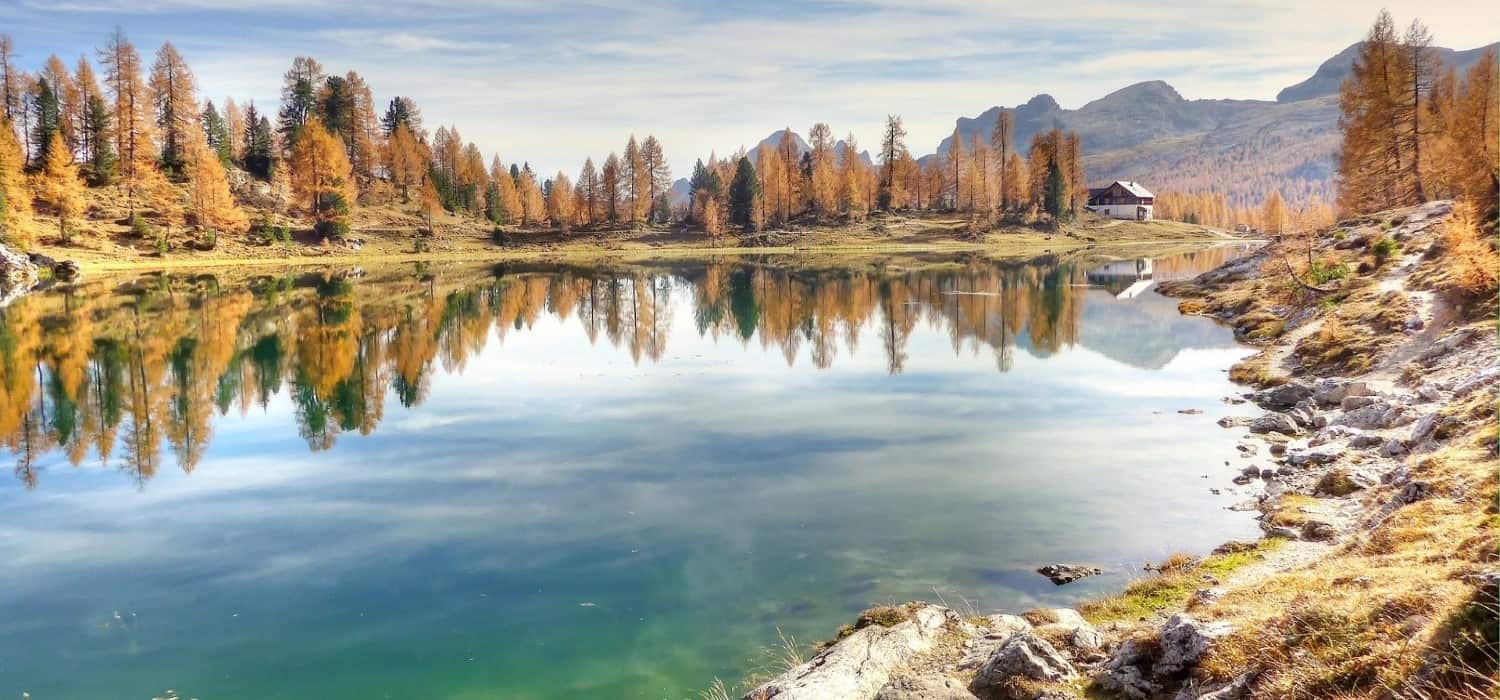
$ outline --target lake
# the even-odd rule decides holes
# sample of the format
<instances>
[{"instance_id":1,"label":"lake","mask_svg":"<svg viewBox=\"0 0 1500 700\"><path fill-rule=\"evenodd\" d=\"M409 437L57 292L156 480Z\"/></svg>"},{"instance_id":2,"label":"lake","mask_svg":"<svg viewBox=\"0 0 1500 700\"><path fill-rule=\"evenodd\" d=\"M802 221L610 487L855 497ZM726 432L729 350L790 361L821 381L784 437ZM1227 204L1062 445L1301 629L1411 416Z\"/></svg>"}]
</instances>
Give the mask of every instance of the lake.
<instances>
[{"instance_id":1,"label":"lake","mask_svg":"<svg viewBox=\"0 0 1500 700\"><path fill-rule=\"evenodd\" d=\"M935 261L827 267L768 259L599 266L422 264L365 270L246 270L220 275L155 274L95 279L22 298L0 313L0 432L15 469L0 491L0 697L153 699L173 689L184 698L693 698L713 680L768 669L780 636L815 643L868 605L922 598L990 611L1060 604L1120 588L1147 561L1258 534L1250 514L1231 512L1235 432L1214 426L1234 390L1223 371L1246 353L1227 328L1179 312L1151 283L1202 272L1246 251L1221 247L1152 258ZM1046 562L1098 563L1107 574L1058 588L1033 571Z\"/></svg>"}]
</instances>

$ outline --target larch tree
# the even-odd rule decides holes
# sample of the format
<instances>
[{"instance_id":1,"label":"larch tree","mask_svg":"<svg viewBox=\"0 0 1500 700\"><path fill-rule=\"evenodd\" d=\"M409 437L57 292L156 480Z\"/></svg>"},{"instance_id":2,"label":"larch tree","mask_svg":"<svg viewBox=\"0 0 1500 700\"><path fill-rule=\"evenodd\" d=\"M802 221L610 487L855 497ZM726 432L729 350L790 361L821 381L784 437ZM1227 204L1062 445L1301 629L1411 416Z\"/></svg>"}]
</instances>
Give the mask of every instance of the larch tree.
<instances>
[{"instance_id":1,"label":"larch tree","mask_svg":"<svg viewBox=\"0 0 1500 700\"><path fill-rule=\"evenodd\" d=\"M642 172L646 183L647 205L650 209L647 217L648 221L665 222L670 218L670 211L661 211L659 199L671 186L671 172L665 158L663 147L654 135L648 135L641 147L641 158Z\"/></svg>"},{"instance_id":2,"label":"larch tree","mask_svg":"<svg viewBox=\"0 0 1500 700\"><path fill-rule=\"evenodd\" d=\"M600 178L591 157L586 159L580 171L578 184L582 196L581 201L577 203L581 210L582 218L586 225L592 226L596 223L599 210Z\"/></svg>"},{"instance_id":3,"label":"larch tree","mask_svg":"<svg viewBox=\"0 0 1500 700\"><path fill-rule=\"evenodd\" d=\"M76 139L76 155L86 166L89 181L97 186L113 181L114 171L114 157L108 108L91 65L85 57L79 57L74 79L80 110L76 118L80 121L75 125Z\"/></svg>"},{"instance_id":4,"label":"larch tree","mask_svg":"<svg viewBox=\"0 0 1500 700\"><path fill-rule=\"evenodd\" d=\"M188 146L188 159L186 165L188 205L194 224L198 231L207 235L210 242L216 239L218 233L243 229L247 221L245 214L236 204L231 194L224 166L224 159L220 152L211 148L206 139L194 138Z\"/></svg>"},{"instance_id":5,"label":"larch tree","mask_svg":"<svg viewBox=\"0 0 1500 700\"><path fill-rule=\"evenodd\" d=\"M1013 115L1009 110L1001 109L991 135L991 145L994 150L998 167L999 180L997 188L999 192L999 206L1004 211L1010 204L1009 198L1010 190L1007 186L1007 172L1010 156L1015 152Z\"/></svg>"},{"instance_id":6,"label":"larch tree","mask_svg":"<svg viewBox=\"0 0 1500 700\"><path fill-rule=\"evenodd\" d=\"M881 143L881 174L879 200L879 209L890 210L899 197L898 189L897 164L906 153L904 139L907 134L899 115L888 115Z\"/></svg>"},{"instance_id":7,"label":"larch tree","mask_svg":"<svg viewBox=\"0 0 1500 700\"><path fill-rule=\"evenodd\" d=\"M225 98L223 115L228 131L228 146L231 162L238 163L242 157L246 122L244 113L233 98Z\"/></svg>"},{"instance_id":8,"label":"larch tree","mask_svg":"<svg viewBox=\"0 0 1500 700\"><path fill-rule=\"evenodd\" d=\"M1423 202L1427 199L1423 184L1423 174L1422 145L1427 136L1423 129L1422 113L1434 80L1439 59L1432 48L1432 39L1429 30L1419 20L1413 19L1403 39L1402 50L1404 54L1406 82L1401 107L1404 120L1409 121L1409 127L1403 137L1404 144L1411 151L1408 178L1412 186L1414 201Z\"/></svg>"},{"instance_id":9,"label":"larch tree","mask_svg":"<svg viewBox=\"0 0 1500 700\"><path fill-rule=\"evenodd\" d=\"M1262 226L1266 233L1279 235L1285 231L1288 215L1284 201L1279 191L1272 191L1266 198L1262 206L1261 214Z\"/></svg>"},{"instance_id":10,"label":"larch tree","mask_svg":"<svg viewBox=\"0 0 1500 700\"><path fill-rule=\"evenodd\" d=\"M800 167L801 153L792 130L787 126L783 130L776 146L776 151L781 165L782 177L786 190L781 215L782 221L789 221L800 208L799 203L803 197L803 188Z\"/></svg>"},{"instance_id":11,"label":"larch tree","mask_svg":"<svg viewBox=\"0 0 1500 700\"><path fill-rule=\"evenodd\" d=\"M495 189L498 203L498 211L491 211L491 217L496 223L503 224L515 223L518 219L521 211L521 205L514 178L503 168L499 158L495 155L491 168L491 186Z\"/></svg>"},{"instance_id":12,"label":"larch tree","mask_svg":"<svg viewBox=\"0 0 1500 700\"><path fill-rule=\"evenodd\" d=\"M560 171L554 176L548 193L547 204L548 217L552 224L565 233L569 232L573 224L575 213L574 191L572 184L564 173Z\"/></svg>"},{"instance_id":13,"label":"larch tree","mask_svg":"<svg viewBox=\"0 0 1500 700\"><path fill-rule=\"evenodd\" d=\"M760 144L755 151L756 172L760 180L759 187L761 194L760 203L762 207L761 215L764 220L774 225L785 221L784 216L784 205L790 197L778 150L770 144Z\"/></svg>"},{"instance_id":14,"label":"larch tree","mask_svg":"<svg viewBox=\"0 0 1500 700\"><path fill-rule=\"evenodd\" d=\"M517 189L521 204L522 222L528 225L535 225L541 223L546 216L546 204L541 192L540 185L527 163L521 168Z\"/></svg>"},{"instance_id":15,"label":"larch tree","mask_svg":"<svg viewBox=\"0 0 1500 700\"><path fill-rule=\"evenodd\" d=\"M23 244L30 240L32 225L32 199L25 175L25 157L12 125L8 118L0 117L0 240L12 245Z\"/></svg>"},{"instance_id":16,"label":"larch tree","mask_svg":"<svg viewBox=\"0 0 1500 700\"><path fill-rule=\"evenodd\" d=\"M810 184L812 205L816 214L823 217L830 216L838 212L839 182L835 159L833 135L828 124L819 122L813 125L809 130L810 151L811 163Z\"/></svg>"},{"instance_id":17,"label":"larch tree","mask_svg":"<svg viewBox=\"0 0 1500 700\"><path fill-rule=\"evenodd\" d=\"M857 141L851 131L843 142L845 146L840 166L840 192L841 204L844 211L853 221L863 219L868 209L865 187L864 166L859 154Z\"/></svg>"},{"instance_id":18,"label":"larch tree","mask_svg":"<svg viewBox=\"0 0 1500 700\"><path fill-rule=\"evenodd\" d=\"M1414 190L1408 181L1408 169L1402 147L1405 138L1402 102L1408 82L1405 76L1407 67L1391 15L1383 9L1358 51L1349 76L1341 87L1339 124L1343 137L1337 160L1340 210L1351 213L1373 211L1410 203Z\"/></svg>"},{"instance_id":19,"label":"larch tree","mask_svg":"<svg viewBox=\"0 0 1500 700\"><path fill-rule=\"evenodd\" d=\"M643 212L642 199L646 189L648 176L645 171L645 162L633 133L628 139L621 162L621 172L624 203L627 213L627 221L633 224L638 221Z\"/></svg>"},{"instance_id":20,"label":"larch tree","mask_svg":"<svg viewBox=\"0 0 1500 700\"><path fill-rule=\"evenodd\" d=\"M619 222L619 206L622 194L621 181L622 176L620 160L615 153L610 153L607 157L601 170L601 192L605 217L611 224Z\"/></svg>"},{"instance_id":21,"label":"larch tree","mask_svg":"<svg viewBox=\"0 0 1500 700\"><path fill-rule=\"evenodd\" d=\"M291 186L295 197L317 221L315 229L323 238L346 234L348 227L348 220L355 198L353 173L342 143L324 128L318 118L314 117L303 123L291 153L290 164Z\"/></svg>"},{"instance_id":22,"label":"larch tree","mask_svg":"<svg viewBox=\"0 0 1500 700\"><path fill-rule=\"evenodd\" d=\"M36 192L37 198L49 207L59 219L59 235L63 241L70 241L84 210L84 187L72 154L60 132L53 132L46 150L47 156L42 168L37 175Z\"/></svg>"},{"instance_id":23,"label":"larch tree","mask_svg":"<svg viewBox=\"0 0 1500 700\"><path fill-rule=\"evenodd\" d=\"M161 142L160 162L166 173L175 178L183 178L188 146L200 122L200 111L196 96L196 81L190 69L180 54L170 42L165 42L158 51L151 71L150 88L154 95L155 116Z\"/></svg>"},{"instance_id":24,"label":"larch tree","mask_svg":"<svg viewBox=\"0 0 1500 700\"><path fill-rule=\"evenodd\" d=\"M409 202L411 198L411 190L421 185L427 177L427 167L429 159L425 145L419 142L406 123L399 123L386 141L385 156L385 165L387 176L401 196L403 202Z\"/></svg>"},{"instance_id":25,"label":"larch tree","mask_svg":"<svg viewBox=\"0 0 1500 700\"><path fill-rule=\"evenodd\" d=\"M78 143L78 129L85 106L80 101L79 88L62 60L55 55L50 55L40 76L48 82L58 102L59 121L58 126L70 151L75 152L81 149Z\"/></svg>"},{"instance_id":26,"label":"larch tree","mask_svg":"<svg viewBox=\"0 0 1500 700\"><path fill-rule=\"evenodd\" d=\"M19 124L22 101L22 82L20 78L21 71L16 65L13 41L9 34L0 33L0 115L7 124L14 125Z\"/></svg>"},{"instance_id":27,"label":"larch tree","mask_svg":"<svg viewBox=\"0 0 1500 700\"><path fill-rule=\"evenodd\" d=\"M157 177L153 140L154 131L150 117L151 89L142 76L142 64L139 54L118 27L99 52L99 60L105 71L105 82L112 101L111 118L114 134L119 180L124 192L129 212L134 217L137 202Z\"/></svg>"},{"instance_id":28,"label":"larch tree","mask_svg":"<svg viewBox=\"0 0 1500 700\"><path fill-rule=\"evenodd\" d=\"M956 126L951 137L947 154L947 168L950 181L948 186L951 193L951 208L956 211L962 209L963 176L966 158L965 153L965 143L959 130Z\"/></svg>"}]
</instances>

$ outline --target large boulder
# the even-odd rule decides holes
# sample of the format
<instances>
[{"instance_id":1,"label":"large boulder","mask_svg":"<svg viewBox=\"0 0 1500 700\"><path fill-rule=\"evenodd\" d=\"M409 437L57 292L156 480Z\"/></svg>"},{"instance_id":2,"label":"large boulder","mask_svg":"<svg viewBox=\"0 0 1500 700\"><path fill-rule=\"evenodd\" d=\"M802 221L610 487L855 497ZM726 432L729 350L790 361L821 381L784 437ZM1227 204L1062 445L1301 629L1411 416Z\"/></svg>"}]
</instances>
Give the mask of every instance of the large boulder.
<instances>
[{"instance_id":1,"label":"large boulder","mask_svg":"<svg viewBox=\"0 0 1500 700\"><path fill-rule=\"evenodd\" d=\"M1311 397L1314 390L1308 385L1298 382L1291 382L1257 392L1252 396L1252 400L1263 409L1275 411L1284 411Z\"/></svg>"},{"instance_id":2,"label":"large boulder","mask_svg":"<svg viewBox=\"0 0 1500 700\"><path fill-rule=\"evenodd\" d=\"M1176 614L1171 617L1162 630L1160 638L1160 653L1152 668L1154 675L1161 677L1179 677L1192 669L1216 641L1232 632L1232 628L1227 622L1202 622L1184 614Z\"/></svg>"},{"instance_id":3,"label":"large boulder","mask_svg":"<svg viewBox=\"0 0 1500 700\"><path fill-rule=\"evenodd\" d=\"M1293 418L1283 413L1270 412L1256 419L1250 426L1250 433L1278 433L1286 435L1296 435L1299 431L1299 427Z\"/></svg>"},{"instance_id":4,"label":"large boulder","mask_svg":"<svg viewBox=\"0 0 1500 700\"><path fill-rule=\"evenodd\" d=\"M1072 664L1047 641L1029 632L1023 632L1015 635L997 649L993 656L985 664L969 685L969 690L981 698L1006 698L1016 680L1027 679L1032 681L1053 682L1070 680L1078 676Z\"/></svg>"},{"instance_id":5,"label":"large boulder","mask_svg":"<svg viewBox=\"0 0 1500 700\"><path fill-rule=\"evenodd\" d=\"M39 282L39 268L27 256L16 253L4 245L0 245L0 306L4 306L33 288Z\"/></svg>"},{"instance_id":6,"label":"large boulder","mask_svg":"<svg viewBox=\"0 0 1500 700\"><path fill-rule=\"evenodd\" d=\"M1049 579L1055 585L1063 585L1087 577L1102 574L1102 569L1096 566L1069 564L1049 564L1038 568L1036 572Z\"/></svg>"},{"instance_id":7,"label":"large boulder","mask_svg":"<svg viewBox=\"0 0 1500 700\"><path fill-rule=\"evenodd\" d=\"M968 650L958 664L959 670L971 670L979 668L987 662L1002 645L1012 637L1019 633L1032 631L1033 627L1027 620L1017 615L1005 614L994 614L985 618L981 626L985 630L982 634L967 641Z\"/></svg>"},{"instance_id":8,"label":"large boulder","mask_svg":"<svg viewBox=\"0 0 1500 700\"><path fill-rule=\"evenodd\" d=\"M975 700L975 696L966 689L962 683L952 678L927 676L929 677L910 677L895 679L889 682L878 691L873 700Z\"/></svg>"},{"instance_id":9,"label":"large boulder","mask_svg":"<svg viewBox=\"0 0 1500 700\"><path fill-rule=\"evenodd\" d=\"M957 615L949 609L933 605L909 604L902 607L907 616L905 620L886 626L877 623L860 628L806 662L761 685L743 696L744 700L822 700L828 698L846 698L852 700L871 700L891 679L892 673L905 665L912 657L930 650L947 629L962 624Z\"/></svg>"}]
</instances>

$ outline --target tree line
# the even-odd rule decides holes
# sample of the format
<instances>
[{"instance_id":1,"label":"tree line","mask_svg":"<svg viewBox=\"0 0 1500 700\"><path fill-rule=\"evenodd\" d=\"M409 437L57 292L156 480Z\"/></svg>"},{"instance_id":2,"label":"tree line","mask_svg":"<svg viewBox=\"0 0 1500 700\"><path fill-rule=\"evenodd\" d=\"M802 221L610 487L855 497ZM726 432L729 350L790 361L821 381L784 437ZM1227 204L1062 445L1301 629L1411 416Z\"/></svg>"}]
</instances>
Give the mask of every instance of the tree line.
<instances>
[{"instance_id":1,"label":"tree line","mask_svg":"<svg viewBox=\"0 0 1500 700\"><path fill-rule=\"evenodd\" d=\"M346 235L357 206L398 204L416 208L432 231L437 214L447 211L504 226L552 226L563 230L685 222L716 235L732 226L749 231L799 220L859 219L876 210L945 210L988 219L1005 216L1068 218L1087 202L1079 138L1056 130L1038 134L1023 154L1006 113L989 138L955 136L947 152L918 162L906 148L901 118L889 116L874 162L862 158L853 134L836 143L828 124L814 124L805 150L786 129L779 143L694 163L687 206L673 210L671 169L656 136L629 137L621 152L585 160L576 176L536 174L528 163L503 163L497 154L488 159L451 124L429 132L412 97L396 96L379 111L369 84L358 72L332 73L311 57L297 56L283 76L280 99L273 112L251 102L203 99L191 66L169 41L160 46L149 63L118 28L94 53L70 65L53 55L34 73L19 68L10 36L0 35L0 132L0 238L16 244L32 240L37 211L56 217L59 238L67 242L86 221L84 187L113 188L135 234L164 240L173 231L188 231L210 247L219 233L242 232L257 225L247 208L268 214L301 215L322 238Z\"/></svg>"},{"instance_id":2,"label":"tree line","mask_svg":"<svg viewBox=\"0 0 1500 700\"><path fill-rule=\"evenodd\" d=\"M1417 19L1399 34L1390 12L1380 12L1353 62L1352 74L1341 87L1339 127L1343 138L1338 151L1338 207L1342 215L1353 215L1416 204L1433 199L1450 198L1485 204L1492 210L1500 184L1496 161L1500 159L1500 107L1497 103L1497 56L1492 48L1461 77L1454 67L1445 67L1432 47L1432 33Z\"/></svg>"}]
</instances>

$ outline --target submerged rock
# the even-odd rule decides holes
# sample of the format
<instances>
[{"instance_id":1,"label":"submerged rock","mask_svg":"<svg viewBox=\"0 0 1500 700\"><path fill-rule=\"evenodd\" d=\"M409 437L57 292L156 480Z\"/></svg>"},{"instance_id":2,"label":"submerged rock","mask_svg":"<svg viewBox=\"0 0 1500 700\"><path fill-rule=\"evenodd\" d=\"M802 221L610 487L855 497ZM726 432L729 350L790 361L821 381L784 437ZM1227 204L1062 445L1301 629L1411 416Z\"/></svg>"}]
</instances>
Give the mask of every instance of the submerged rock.
<instances>
[{"instance_id":1,"label":"submerged rock","mask_svg":"<svg viewBox=\"0 0 1500 700\"><path fill-rule=\"evenodd\" d=\"M1096 566L1065 564L1049 564L1038 568L1037 572L1051 581L1056 585L1063 585L1090 576L1102 574L1102 569Z\"/></svg>"}]
</instances>

